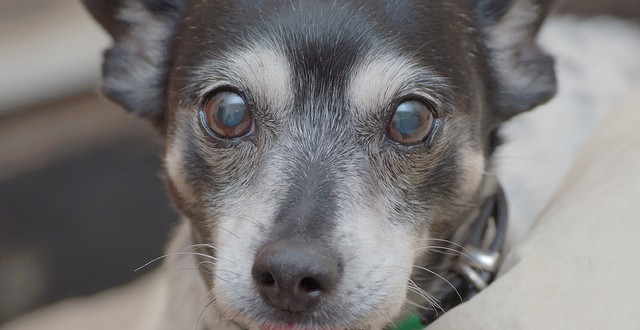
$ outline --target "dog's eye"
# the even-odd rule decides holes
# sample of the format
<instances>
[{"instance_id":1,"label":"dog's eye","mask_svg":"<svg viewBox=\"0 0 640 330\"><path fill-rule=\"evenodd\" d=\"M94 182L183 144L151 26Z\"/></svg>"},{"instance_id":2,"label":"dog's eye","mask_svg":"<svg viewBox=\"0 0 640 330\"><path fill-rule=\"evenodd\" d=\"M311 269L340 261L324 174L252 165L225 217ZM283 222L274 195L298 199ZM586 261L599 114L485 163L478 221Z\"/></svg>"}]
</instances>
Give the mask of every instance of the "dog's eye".
<instances>
[{"instance_id":1,"label":"dog's eye","mask_svg":"<svg viewBox=\"0 0 640 330\"><path fill-rule=\"evenodd\" d=\"M414 100L408 100L399 104L395 111L391 120L387 126L387 135L391 140L404 145L411 145L419 143L428 138L433 127L434 117L433 112L429 106L422 102Z\"/></svg>"},{"instance_id":2,"label":"dog's eye","mask_svg":"<svg viewBox=\"0 0 640 330\"><path fill-rule=\"evenodd\" d=\"M206 126L214 133L219 136L225 138L234 138L244 136L250 133L253 128L253 116L243 97L233 92L225 92L216 93L212 98L208 100L205 106L203 115Z\"/></svg>"}]
</instances>

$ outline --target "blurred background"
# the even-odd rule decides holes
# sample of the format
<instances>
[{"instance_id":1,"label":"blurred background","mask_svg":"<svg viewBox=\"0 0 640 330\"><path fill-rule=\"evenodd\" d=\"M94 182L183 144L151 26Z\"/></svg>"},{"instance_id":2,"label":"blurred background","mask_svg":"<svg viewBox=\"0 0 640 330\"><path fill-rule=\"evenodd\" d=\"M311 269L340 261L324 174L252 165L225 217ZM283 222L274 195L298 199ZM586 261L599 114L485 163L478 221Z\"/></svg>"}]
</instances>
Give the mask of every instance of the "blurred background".
<instances>
[{"instance_id":1,"label":"blurred background","mask_svg":"<svg viewBox=\"0 0 640 330\"><path fill-rule=\"evenodd\" d=\"M132 117L97 93L101 54L109 44L109 39L75 0L0 0L0 323L37 307L69 297L87 295L128 282L155 266L133 273L135 269L161 254L172 225L178 221L169 204L161 176L161 142L146 121ZM640 0L568 0L559 2L557 12L588 16L609 14L640 24Z\"/></svg>"},{"instance_id":2,"label":"blurred background","mask_svg":"<svg viewBox=\"0 0 640 330\"><path fill-rule=\"evenodd\" d=\"M97 93L102 50L109 46L109 39L75 0L0 0L0 323L36 307L69 297L86 295L127 282L152 269L154 265L134 274L133 270L161 254L172 224L178 221L165 196L160 164L161 143L146 121L132 117Z\"/></svg>"}]
</instances>

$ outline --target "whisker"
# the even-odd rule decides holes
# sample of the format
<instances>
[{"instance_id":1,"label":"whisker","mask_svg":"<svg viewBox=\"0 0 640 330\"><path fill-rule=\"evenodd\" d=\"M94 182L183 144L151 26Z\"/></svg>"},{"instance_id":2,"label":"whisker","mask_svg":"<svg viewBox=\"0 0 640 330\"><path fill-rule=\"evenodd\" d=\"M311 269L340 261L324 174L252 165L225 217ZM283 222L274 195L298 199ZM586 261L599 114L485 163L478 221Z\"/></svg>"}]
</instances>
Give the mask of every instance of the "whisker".
<instances>
[{"instance_id":1,"label":"whisker","mask_svg":"<svg viewBox=\"0 0 640 330\"><path fill-rule=\"evenodd\" d=\"M198 248L202 247L209 248L216 251L220 251L218 250L220 249L212 244L206 243L198 243L186 247L184 250L186 250L192 248Z\"/></svg>"},{"instance_id":2,"label":"whisker","mask_svg":"<svg viewBox=\"0 0 640 330\"><path fill-rule=\"evenodd\" d=\"M421 309L425 311L434 311L435 309L420 305L420 304L410 300L411 299L405 299L405 303L419 309Z\"/></svg>"},{"instance_id":3,"label":"whisker","mask_svg":"<svg viewBox=\"0 0 640 330\"><path fill-rule=\"evenodd\" d=\"M207 268L209 267L213 268L216 265L215 262L209 261L203 261L205 260L198 262L197 266L196 264L196 269L200 269L201 266L206 265L207 265ZM204 269L207 271L211 273L212 273L212 271L211 269Z\"/></svg>"},{"instance_id":4,"label":"whisker","mask_svg":"<svg viewBox=\"0 0 640 330\"><path fill-rule=\"evenodd\" d=\"M461 249L462 251L457 250L446 246L429 245L417 248L412 251L417 251L432 248L436 248L449 251L454 252L463 256L473 262L477 268L482 268L479 264L475 259L470 256L473 253L466 248L462 245L449 240L444 239L430 238L426 239L429 240L440 242L453 245Z\"/></svg>"},{"instance_id":5,"label":"whisker","mask_svg":"<svg viewBox=\"0 0 640 330\"><path fill-rule=\"evenodd\" d=\"M448 255L461 255L466 257L467 256L464 252L457 250L453 248L442 246L432 245L428 245L430 246L425 246L413 249L414 253L416 251L431 249L436 249L445 251L450 252ZM438 252L444 253L445 252L439 251L435 251Z\"/></svg>"},{"instance_id":6,"label":"whisker","mask_svg":"<svg viewBox=\"0 0 640 330\"><path fill-rule=\"evenodd\" d=\"M407 288L415 293L416 293L428 302L434 309L437 312L438 309L442 311L443 313L445 312L443 308L440 304L440 302L436 297L424 290L417 286L417 285L413 280L409 279Z\"/></svg>"},{"instance_id":7,"label":"whisker","mask_svg":"<svg viewBox=\"0 0 640 330\"><path fill-rule=\"evenodd\" d=\"M410 277L406 278L407 284L407 290L415 293L422 298L432 306L437 314L437 310L441 310L444 314L445 310L440 304L441 302L433 295L419 287L415 281ZM433 271L421 266L413 265L412 264L411 268L415 268L423 270L440 278L455 290L458 296L463 301L460 294L454 286L445 278ZM379 266L384 267L406 269L410 269L407 267L387 265L389 266Z\"/></svg>"},{"instance_id":8,"label":"whisker","mask_svg":"<svg viewBox=\"0 0 640 330\"><path fill-rule=\"evenodd\" d=\"M408 286L407 289L408 290L418 295L419 296L432 306L435 306L433 305L437 303L435 302L434 302L432 298L428 297L423 290L419 290L418 288L412 286Z\"/></svg>"},{"instance_id":9,"label":"whisker","mask_svg":"<svg viewBox=\"0 0 640 330\"><path fill-rule=\"evenodd\" d=\"M153 263L168 257L174 256L189 255L202 256L200 257L211 259L214 261L217 261L217 258L212 256L201 253L195 252L188 252L184 251L186 252L176 252L163 255L155 258L139 267L134 270L134 272L136 272L148 266Z\"/></svg>"},{"instance_id":10,"label":"whisker","mask_svg":"<svg viewBox=\"0 0 640 330\"><path fill-rule=\"evenodd\" d=\"M459 292L455 286L449 281L445 278L439 274L425 267L414 265L413 267L423 270L427 272L436 276L441 279L449 285L455 291L461 302L465 301L464 300Z\"/></svg>"},{"instance_id":11,"label":"whisker","mask_svg":"<svg viewBox=\"0 0 640 330\"><path fill-rule=\"evenodd\" d=\"M199 315L196 323L195 328L194 330L198 330L200 322L201 319L204 314L209 306L214 303L215 299L211 299L202 310Z\"/></svg>"},{"instance_id":12,"label":"whisker","mask_svg":"<svg viewBox=\"0 0 640 330\"><path fill-rule=\"evenodd\" d=\"M398 327L396 323L393 320L394 317L390 314L390 312L385 313L387 314L387 319L388 317L389 321L393 327L394 329ZM344 328L346 328L345 326Z\"/></svg>"},{"instance_id":13,"label":"whisker","mask_svg":"<svg viewBox=\"0 0 640 330\"><path fill-rule=\"evenodd\" d=\"M423 240L440 242L448 244L453 245L461 249L466 250L463 245L447 239L433 238L426 238Z\"/></svg>"}]
</instances>

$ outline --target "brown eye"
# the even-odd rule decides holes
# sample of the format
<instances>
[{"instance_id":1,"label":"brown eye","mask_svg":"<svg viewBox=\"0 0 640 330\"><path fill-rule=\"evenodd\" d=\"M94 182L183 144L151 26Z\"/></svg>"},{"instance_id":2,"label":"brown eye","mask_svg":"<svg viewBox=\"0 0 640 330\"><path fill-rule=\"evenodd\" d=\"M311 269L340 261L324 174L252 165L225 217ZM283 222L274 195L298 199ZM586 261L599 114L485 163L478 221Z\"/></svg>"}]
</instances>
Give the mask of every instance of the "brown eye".
<instances>
[{"instance_id":1,"label":"brown eye","mask_svg":"<svg viewBox=\"0 0 640 330\"><path fill-rule=\"evenodd\" d=\"M207 101L203 114L203 120L205 125L215 134L224 138L234 138L244 136L252 132L253 126L253 116L243 97L236 93L232 92L220 92Z\"/></svg>"},{"instance_id":2,"label":"brown eye","mask_svg":"<svg viewBox=\"0 0 640 330\"><path fill-rule=\"evenodd\" d=\"M397 107L391 120L387 126L387 132L389 139L404 145L411 145L419 143L428 138L433 126L434 117L431 108L423 102L412 100L401 102Z\"/></svg>"}]
</instances>

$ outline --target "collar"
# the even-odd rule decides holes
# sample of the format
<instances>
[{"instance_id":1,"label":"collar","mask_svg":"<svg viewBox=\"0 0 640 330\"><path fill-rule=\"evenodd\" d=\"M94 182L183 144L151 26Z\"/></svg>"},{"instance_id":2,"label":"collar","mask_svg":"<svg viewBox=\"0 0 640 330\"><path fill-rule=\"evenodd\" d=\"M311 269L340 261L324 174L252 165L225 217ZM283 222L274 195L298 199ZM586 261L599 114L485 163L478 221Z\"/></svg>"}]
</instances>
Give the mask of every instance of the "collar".
<instances>
[{"instance_id":1,"label":"collar","mask_svg":"<svg viewBox=\"0 0 640 330\"><path fill-rule=\"evenodd\" d=\"M452 285L444 287L434 295L443 310L422 310L417 314L413 314L400 321L392 330L415 330L423 328L437 319L442 314L463 302L467 301L484 289L495 279L501 259L506 233L508 218L507 202L502 188L498 185L496 193L486 198L478 215L474 220L468 233L462 244L462 253L455 261L450 271L444 276Z\"/></svg>"}]
</instances>

